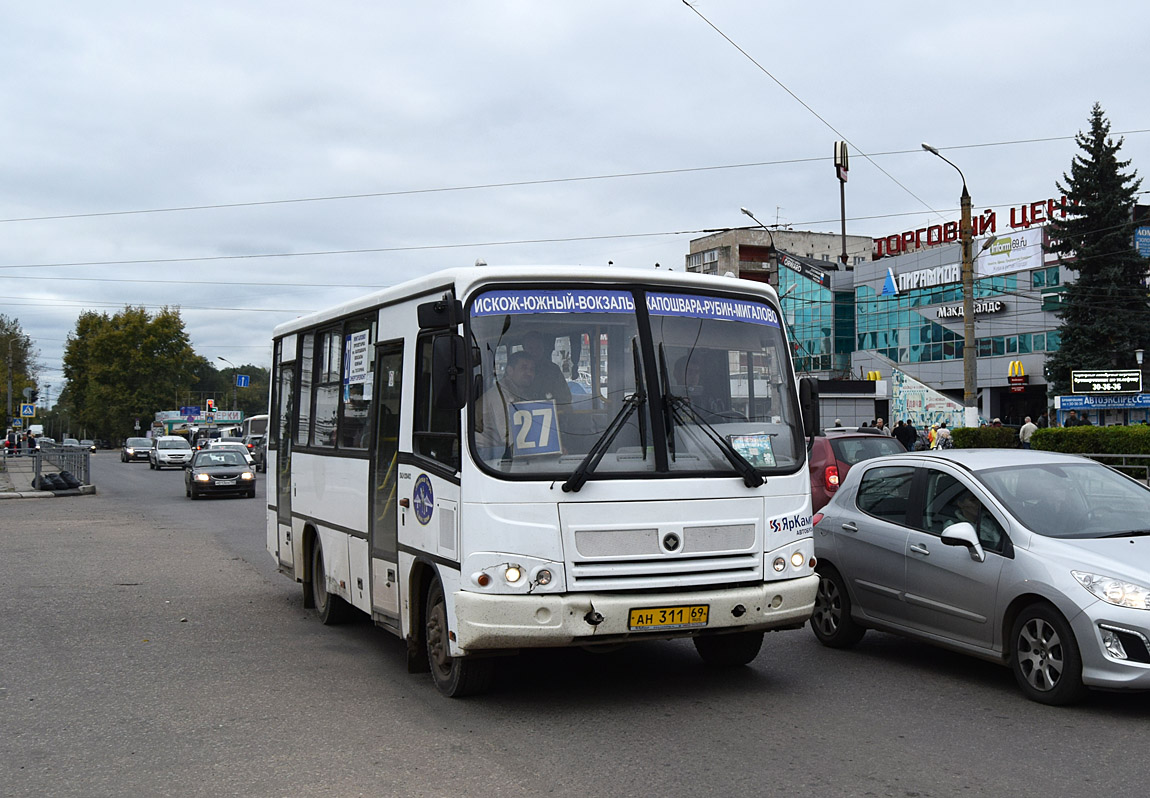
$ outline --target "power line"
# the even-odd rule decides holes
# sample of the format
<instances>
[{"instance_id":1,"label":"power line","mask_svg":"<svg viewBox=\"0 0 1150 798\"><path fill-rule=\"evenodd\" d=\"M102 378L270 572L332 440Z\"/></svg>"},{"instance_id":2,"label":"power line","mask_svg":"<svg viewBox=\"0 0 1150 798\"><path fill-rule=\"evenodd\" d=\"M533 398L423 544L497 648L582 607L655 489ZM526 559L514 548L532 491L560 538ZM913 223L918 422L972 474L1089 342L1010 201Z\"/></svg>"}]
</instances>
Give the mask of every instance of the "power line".
<instances>
[{"instance_id":1,"label":"power line","mask_svg":"<svg viewBox=\"0 0 1150 798\"><path fill-rule=\"evenodd\" d=\"M825 156L776 160L601 174L433 187L411 189L224 203L72 213L0 219L1 224L185 212L381 198L585 182L602 181L764 167L826 161ZM955 145L938 148L942 150L973 149L1075 140L1076 135L1068 135ZM918 153L920 148L860 154L877 167L872 158ZM1120 136L1150 133L1150 128L1116 132L1111 135ZM858 220L911 214L907 213L870 217L857 217ZM839 222L837 218L825 222ZM816 222L802 222L798 224L812 224Z\"/></svg>"}]
</instances>

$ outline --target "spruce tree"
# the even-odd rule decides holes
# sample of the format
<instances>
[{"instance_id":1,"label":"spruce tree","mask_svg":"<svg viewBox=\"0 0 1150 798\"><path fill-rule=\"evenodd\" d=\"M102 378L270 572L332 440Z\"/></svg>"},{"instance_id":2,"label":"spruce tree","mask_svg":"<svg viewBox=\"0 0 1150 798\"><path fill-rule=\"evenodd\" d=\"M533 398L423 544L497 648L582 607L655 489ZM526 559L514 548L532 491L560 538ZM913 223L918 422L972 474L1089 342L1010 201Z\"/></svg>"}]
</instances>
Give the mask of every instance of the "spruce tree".
<instances>
[{"instance_id":1,"label":"spruce tree","mask_svg":"<svg viewBox=\"0 0 1150 798\"><path fill-rule=\"evenodd\" d=\"M1045 376L1056 394L1070 393L1070 371L1084 369L1136 368L1134 349L1150 349L1150 304L1145 283L1149 263L1135 252L1133 241L1135 197L1141 182L1133 172L1124 172L1130 162L1117 158L1123 142L1109 137L1110 126L1099 103L1092 108L1089 132L1079 132L1075 139L1083 152L1073 158L1071 169L1056 186L1068 198L1067 218L1052 220L1053 250L1069 260L1067 267L1078 272L1075 281L1066 285L1063 305L1060 311L1061 348L1047 360Z\"/></svg>"}]
</instances>

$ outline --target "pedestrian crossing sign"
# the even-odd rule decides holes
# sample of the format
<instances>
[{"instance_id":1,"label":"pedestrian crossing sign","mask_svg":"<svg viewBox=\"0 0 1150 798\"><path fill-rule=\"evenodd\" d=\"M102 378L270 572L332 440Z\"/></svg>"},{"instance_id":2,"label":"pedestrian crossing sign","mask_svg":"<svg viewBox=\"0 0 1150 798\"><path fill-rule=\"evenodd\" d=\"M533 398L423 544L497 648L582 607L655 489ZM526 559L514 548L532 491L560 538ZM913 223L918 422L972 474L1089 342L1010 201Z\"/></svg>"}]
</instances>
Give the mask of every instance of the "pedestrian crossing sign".
<instances>
[{"instance_id":1,"label":"pedestrian crossing sign","mask_svg":"<svg viewBox=\"0 0 1150 798\"><path fill-rule=\"evenodd\" d=\"M20 407L20 414L22 418L30 418L35 417L35 405L31 403L22 403Z\"/></svg>"}]
</instances>

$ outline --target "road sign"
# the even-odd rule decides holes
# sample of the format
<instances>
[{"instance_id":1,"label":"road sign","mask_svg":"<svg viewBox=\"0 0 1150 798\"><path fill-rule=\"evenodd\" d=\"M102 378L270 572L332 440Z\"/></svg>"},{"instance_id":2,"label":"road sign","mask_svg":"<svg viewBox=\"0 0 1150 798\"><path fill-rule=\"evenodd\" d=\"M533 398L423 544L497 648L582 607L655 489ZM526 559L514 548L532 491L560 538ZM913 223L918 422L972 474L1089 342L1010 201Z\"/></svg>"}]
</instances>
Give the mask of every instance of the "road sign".
<instances>
[{"instance_id":1,"label":"road sign","mask_svg":"<svg viewBox=\"0 0 1150 798\"><path fill-rule=\"evenodd\" d=\"M23 420L20 418L16 418L12 420L11 426L16 429L23 428Z\"/></svg>"},{"instance_id":2,"label":"road sign","mask_svg":"<svg viewBox=\"0 0 1150 798\"><path fill-rule=\"evenodd\" d=\"M23 396L27 399L32 399L36 389L30 386L24 388L22 392Z\"/></svg>"},{"instance_id":3,"label":"road sign","mask_svg":"<svg viewBox=\"0 0 1150 798\"><path fill-rule=\"evenodd\" d=\"M236 387L249 387L250 381L249 375L244 375L236 374Z\"/></svg>"},{"instance_id":4,"label":"road sign","mask_svg":"<svg viewBox=\"0 0 1150 798\"><path fill-rule=\"evenodd\" d=\"M20 410L20 415L24 418L30 418L35 417L35 405L30 403L21 403Z\"/></svg>"}]
</instances>

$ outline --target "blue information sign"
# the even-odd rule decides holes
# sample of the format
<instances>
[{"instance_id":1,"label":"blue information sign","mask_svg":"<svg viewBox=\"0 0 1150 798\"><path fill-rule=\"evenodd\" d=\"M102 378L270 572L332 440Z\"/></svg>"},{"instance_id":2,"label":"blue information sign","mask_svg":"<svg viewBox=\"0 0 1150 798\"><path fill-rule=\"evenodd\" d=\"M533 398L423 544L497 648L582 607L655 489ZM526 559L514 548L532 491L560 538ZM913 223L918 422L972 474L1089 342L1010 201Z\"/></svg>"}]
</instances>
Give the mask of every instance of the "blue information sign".
<instances>
[{"instance_id":1,"label":"blue information sign","mask_svg":"<svg viewBox=\"0 0 1150 798\"><path fill-rule=\"evenodd\" d=\"M249 375L242 375L236 374L236 387L249 387L250 381Z\"/></svg>"}]
</instances>

